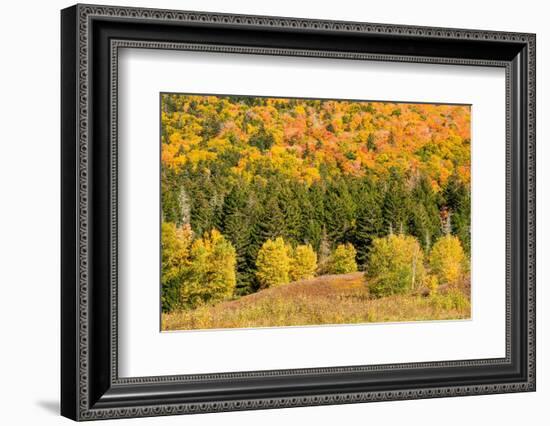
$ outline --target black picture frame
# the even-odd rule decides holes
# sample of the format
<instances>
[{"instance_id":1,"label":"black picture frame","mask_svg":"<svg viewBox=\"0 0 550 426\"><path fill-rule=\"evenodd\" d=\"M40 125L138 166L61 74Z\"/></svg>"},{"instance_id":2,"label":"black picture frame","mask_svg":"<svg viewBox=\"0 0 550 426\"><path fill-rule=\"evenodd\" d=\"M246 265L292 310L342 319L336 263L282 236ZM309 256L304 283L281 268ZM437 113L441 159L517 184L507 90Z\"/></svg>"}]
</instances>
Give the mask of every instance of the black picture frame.
<instances>
[{"instance_id":1,"label":"black picture frame","mask_svg":"<svg viewBox=\"0 0 550 426\"><path fill-rule=\"evenodd\" d=\"M62 92L61 141L62 240L61 319L61 414L75 420L84 420L256 409L530 391L535 391L535 34L377 24L86 5L76 5L61 11ZM117 50L121 47L180 49L303 56L503 67L506 71L506 178L506 252L506 354L505 358L368 366L328 366L324 368L178 376L119 378L117 366L117 171L116 128Z\"/></svg>"}]
</instances>

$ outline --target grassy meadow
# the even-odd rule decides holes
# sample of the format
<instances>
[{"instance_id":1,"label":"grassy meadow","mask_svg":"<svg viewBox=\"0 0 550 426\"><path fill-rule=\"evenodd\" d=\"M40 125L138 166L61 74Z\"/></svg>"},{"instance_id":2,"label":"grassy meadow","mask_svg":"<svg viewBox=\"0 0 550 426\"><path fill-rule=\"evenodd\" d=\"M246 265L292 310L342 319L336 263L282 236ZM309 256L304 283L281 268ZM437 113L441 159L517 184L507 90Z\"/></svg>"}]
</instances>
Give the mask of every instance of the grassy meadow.
<instances>
[{"instance_id":1,"label":"grassy meadow","mask_svg":"<svg viewBox=\"0 0 550 426\"><path fill-rule=\"evenodd\" d=\"M464 319L470 316L470 106L337 100L174 94L161 94L161 330L178 330Z\"/></svg>"},{"instance_id":2,"label":"grassy meadow","mask_svg":"<svg viewBox=\"0 0 550 426\"><path fill-rule=\"evenodd\" d=\"M364 281L362 272L320 276L311 279L294 282L214 305L162 314L162 330L218 329L225 328L267 327L370 323L387 322L464 319L470 318L470 301L464 289L449 289L436 296L430 296L420 293L412 295L396 295L380 298L372 298Z\"/></svg>"}]
</instances>

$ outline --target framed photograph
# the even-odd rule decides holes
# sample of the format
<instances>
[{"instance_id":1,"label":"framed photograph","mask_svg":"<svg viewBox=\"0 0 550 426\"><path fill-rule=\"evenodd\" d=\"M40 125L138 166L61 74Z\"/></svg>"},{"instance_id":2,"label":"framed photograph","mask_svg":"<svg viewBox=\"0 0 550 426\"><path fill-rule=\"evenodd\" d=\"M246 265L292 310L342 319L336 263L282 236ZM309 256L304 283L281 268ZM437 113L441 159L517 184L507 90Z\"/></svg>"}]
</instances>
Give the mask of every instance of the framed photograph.
<instances>
[{"instance_id":1,"label":"framed photograph","mask_svg":"<svg viewBox=\"0 0 550 426\"><path fill-rule=\"evenodd\" d=\"M84 420L458 396L535 390L535 34L83 5L61 11L62 87L62 343L61 412L73 420Z\"/></svg>"}]
</instances>

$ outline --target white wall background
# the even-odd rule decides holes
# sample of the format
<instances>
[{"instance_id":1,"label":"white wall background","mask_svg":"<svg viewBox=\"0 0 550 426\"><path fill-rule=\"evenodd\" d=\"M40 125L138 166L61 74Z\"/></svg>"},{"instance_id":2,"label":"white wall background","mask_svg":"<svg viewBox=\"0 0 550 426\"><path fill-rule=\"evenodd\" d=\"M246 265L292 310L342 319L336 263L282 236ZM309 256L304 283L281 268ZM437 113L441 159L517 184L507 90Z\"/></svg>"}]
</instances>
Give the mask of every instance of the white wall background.
<instances>
[{"instance_id":1,"label":"white wall background","mask_svg":"<svg viewBox=\"0 0 550 426\"><path fill-rule=\"evenodd\" d=\"M59 394L59 186L60 182L59 163L59 9L69 6L70 2L58 0L43 2L27 0L2 4L0 88L0 349L0 420L5 425L33 424L50 425L69 424L68 420L58 416ZM320 407L148 419L118 420L119 424L168 424L211 425L348 424L460 425L490 423L499 425L544 424L549 416L547 407L550 400L550 314L550 293L546 287L550 274L550 228L544 218L550 214L550 197L543 189L550 185L550 169L544 165L550 160L550 151L546 141L549 137L550 127L544 118L550 115L550 99L547 80L550 75L550 34L544 2L535 0L513 1L506 0L445 2L431 0L360 2L356 0L279 0L275 2L244 0L150 0L114 1L104 0L102 4L120 4L136 6L390 23L532 32L537 33L538 162L538 310L538 389L536 393Z\"/></svg>"}]
</instances>

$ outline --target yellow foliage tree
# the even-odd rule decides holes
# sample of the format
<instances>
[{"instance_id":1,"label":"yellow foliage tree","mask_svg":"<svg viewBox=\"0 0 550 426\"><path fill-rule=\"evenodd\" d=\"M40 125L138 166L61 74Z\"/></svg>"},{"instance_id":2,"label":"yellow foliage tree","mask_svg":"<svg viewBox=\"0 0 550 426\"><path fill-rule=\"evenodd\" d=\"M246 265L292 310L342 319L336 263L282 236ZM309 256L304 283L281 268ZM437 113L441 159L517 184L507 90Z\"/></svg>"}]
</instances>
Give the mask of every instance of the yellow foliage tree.
<instances>
[{"instance_id":1,"label":"yellow foliage tree","mask_svg":"<svg viewBox=\"0 0 550 426\"><path fill-rule=\"evenodd\" d=\"M189 253L193 235L189 224L179 228L173 223L163 222L161 228L161 247L162 267L161 274L162 296L161 298L163 311L170 311L179 306L179 300L180 286L186 269L189 265Z\"/></svg>"},{"instance_id":2,"label":"yellow foliage tree","mask_svg":"<svg viewBox=\"0 0 550 426\"><path fill-rule=\"evenodd\" d=\"M356 256L356 251L353 245L349 243L338 245L334 251L331 256L329 268L330 273L335 274L345 274L357 271Z\"/></svg>"},{"instance_id":3,"label":"yellow foliage tree","mask_svg":"<svg viewBox=\"0 0 550 426\"><path fill-rule=\"evenodd\" d=\"M258 253L256 264L257 269L256 274L261 288L267 288L289 283L290 262L289 249L282 238L279 237L274 240L269 239L263 244Z\"/></svg>"},{"instance_id":4,"label":"yellow foliage tree","mask_svg":"<svg viewBox=\"0 0 550 426\"><path fill-rule=\"evenodd\" d=\"M317 255L310 244L305 245L299 245L294 249L292 250L289 274L291 281L313 278L317 267Z\"/></svg>"},{"instance_id":5,"label":"yellow foliage tree","mask_svg":"<svg viewBox=\"0 0 550 426\"><path fill-rule=\"evenodd\" d=\"M203 237L194 241L190 249L189 264L183 281L181 285L181 297L184 304L191 307L204 303L212 303L227 299L233 295L236 284L236 275L235 271L236 259L236 251L230 243L218 230L214 229L210 232L205 233Z\"/></svg>"},{"instance_id":6,"label":"yellow foliage tree","mask_svg":"<svg viewBox=\"0 0 550 426\"><path fill-rule=\"evenodd\" d=\"M382 297L394 294L402 294L415 289L424 283L425 271L423 263L424 256L421 248L416 238L405 235L397 235L391 234L386 237L374 239L372 245L371 251L367 265L366 276L368 280L370 293L377 297Z\"/></svg>"},{"instance_id":7,"label":"yellow foliage tree","mask_svg":"<svg viewBox=\"0 0 550 426\"><path fill-rule=\"evenodd\" d=\"M442 237L433 245L429 257L429 265L433 274L437 277L439 284L457 284L462 277L464 271L466 258L460 240L456 237L450 234Z\"/></svg>"}]
</instances>

